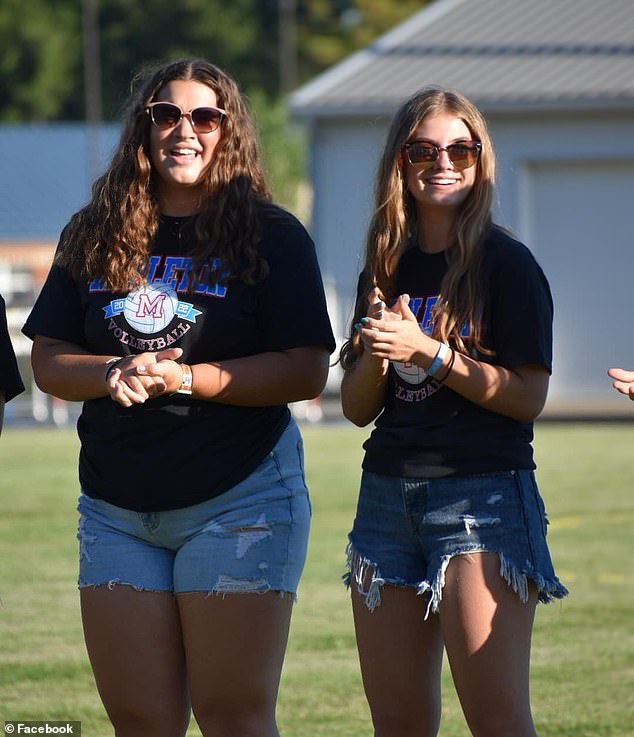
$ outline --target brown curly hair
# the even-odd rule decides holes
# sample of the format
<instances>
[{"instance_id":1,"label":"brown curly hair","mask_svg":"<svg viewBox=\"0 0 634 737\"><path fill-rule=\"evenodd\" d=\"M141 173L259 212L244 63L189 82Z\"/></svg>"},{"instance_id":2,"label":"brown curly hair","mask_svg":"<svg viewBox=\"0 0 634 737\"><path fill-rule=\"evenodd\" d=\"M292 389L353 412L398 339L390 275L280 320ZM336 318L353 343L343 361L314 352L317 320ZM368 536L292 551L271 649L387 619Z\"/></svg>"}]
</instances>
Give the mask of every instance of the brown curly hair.
<instances>
[{"instance_id":1,"label":"brown curly hair","mask_svg":"<svg viewBox=\"0 0 634 737\"><path fill-rule=\"evenodd\" d=\"M196 245L192 254L194 266L190 285L197 271L217 258L224 278L237 278L252 285L268 274L268 266L257 250L259 238L258 205L270 201L271 197L261 161L260 146L253 120L237 85L224 71L204 59L181 59L145 71L135 77L119 144L107 171L93 183L91 201L72 217L62 234L54 262L70 271L75 278L100 279L113 291L124 291L144 281L152 242L158 228L160 212L155 189L155 174L150 157L149 134L151 122L145 110L165 85L174 80L194 81L206 84L215 92L219 106L227 112L221 123L222 134L213 154L213 160L204 175L204 193L196 223Z\"/></svg>"}]
</instances>

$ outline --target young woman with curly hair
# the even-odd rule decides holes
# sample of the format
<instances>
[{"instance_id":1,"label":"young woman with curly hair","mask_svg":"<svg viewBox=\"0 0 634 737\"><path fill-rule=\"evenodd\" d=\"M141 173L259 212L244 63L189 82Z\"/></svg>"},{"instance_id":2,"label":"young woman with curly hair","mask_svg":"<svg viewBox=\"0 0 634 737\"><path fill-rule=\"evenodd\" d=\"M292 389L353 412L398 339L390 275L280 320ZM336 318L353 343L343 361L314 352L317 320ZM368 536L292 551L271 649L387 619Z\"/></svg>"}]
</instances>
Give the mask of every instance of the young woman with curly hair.
<instances>
[{"instance_id":1,"label":"young woman with curly hair","mask_svg":"<svg viewBox=\"0 0 634 737\"><path fill-rule=\"evenodd\" d=\"M90 203L75 215L63 232L52 270L23 331L34 339L31 362L40 389L67 400L84 402L80 419L79 582L85 639L99 692L118 737L173 737L186 734L191 709L205 736L275 737L275 706L292 607L306 552L311 507L304 478L302 440L286 404L318 395L323 388L334 343L313 243L296 218L270 202L253 122L235 82L215 65L197 59L172 62L147 73L135 88L118 148L106 173L95 183Z\"/></svg>"}]
</instances>

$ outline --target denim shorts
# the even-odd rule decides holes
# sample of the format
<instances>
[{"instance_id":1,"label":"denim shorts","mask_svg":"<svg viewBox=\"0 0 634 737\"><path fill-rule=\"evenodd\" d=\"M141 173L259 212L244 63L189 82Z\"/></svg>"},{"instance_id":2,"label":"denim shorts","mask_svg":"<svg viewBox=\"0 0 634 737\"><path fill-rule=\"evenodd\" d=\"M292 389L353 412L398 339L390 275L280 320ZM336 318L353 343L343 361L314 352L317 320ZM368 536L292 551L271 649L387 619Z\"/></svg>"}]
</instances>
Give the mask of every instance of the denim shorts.
<instances>
[{"instance_id":1,"label":"denim shorts","mask_svg":"<svg viewBox=\"0 0 634 737\"><path fill-rule=\"evenodd\" d=\"M279 591L295 595L306 557L311 511L304 475L302 438L295 422L291 420L274 448L251 475L228 491L203 503L179 509L150 513L134 512L82 494L79 500L79 587L125 584L140 590L181 593L198 591L223 594L230 593Z\"/></svg>"},{"instance_id":2,"label":"denim shorts","mask_svg":"<svg viewBox=\"0 0 634 737\"><path fill-rule=\"evenodd\" d=\"M546 540L547 522L544 505L531 470L518 470L486 475L432 479L416 479L385 476L363 472L356 515L348 546L348 572L343 580L349 587L353 581L371 611L379 604L381 587L386 584L415 588L418 593L428 598L427 614L438 611L447 565L453 556L481 552L497 553L500 560L500 573L523 601L527 601L529 579L536 585L540 602L547 602L566 595L567 591L555 575Z\"/></svg>"}]
</instances>

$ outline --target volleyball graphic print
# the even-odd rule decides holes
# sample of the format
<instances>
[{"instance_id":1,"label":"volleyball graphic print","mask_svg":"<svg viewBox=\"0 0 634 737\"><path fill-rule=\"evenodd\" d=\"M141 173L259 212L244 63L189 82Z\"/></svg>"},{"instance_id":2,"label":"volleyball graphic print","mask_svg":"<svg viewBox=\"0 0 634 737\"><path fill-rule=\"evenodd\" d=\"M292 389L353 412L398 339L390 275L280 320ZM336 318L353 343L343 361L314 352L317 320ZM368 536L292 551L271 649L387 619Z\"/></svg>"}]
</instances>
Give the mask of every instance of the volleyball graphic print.
<instances>
[{"instance_id":1,"label":"volleyball graphic print","mask_svg":"<svg viewBox=\"0 0 634 737\"><path fill-rule=\"evenodd\" d=\"M144 285L139 289L129 294L125 300L123 307L123 312L126 322L135 330L143 334L155 334L166 328L171 322L176 314L179 302L177 294L170 285L163 283L151 283Z\"/></svg>"},{"instance_id":2,"label":"volleyball graphic print","mask_svg":"<svg viewBox=\"0 0 634 737\"><path fill-rule=\"evenodd\" d=\"M407 383L411 385L417 385L423 383L427 377L426 371L412 362L392 362L393 367L400 378Z\"/></svg>"}]
</instances>

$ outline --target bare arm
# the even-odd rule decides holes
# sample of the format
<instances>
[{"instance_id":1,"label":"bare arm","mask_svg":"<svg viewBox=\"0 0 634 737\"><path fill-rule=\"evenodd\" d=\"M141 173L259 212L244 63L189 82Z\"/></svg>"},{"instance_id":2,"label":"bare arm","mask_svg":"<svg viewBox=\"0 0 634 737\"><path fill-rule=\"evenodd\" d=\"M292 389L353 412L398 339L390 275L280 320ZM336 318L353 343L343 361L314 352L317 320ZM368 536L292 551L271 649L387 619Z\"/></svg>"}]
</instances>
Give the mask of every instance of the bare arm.
<instances>
[{"instance_id":1,"label":"bare arm","mask_svg":"<svg viewBox=\"0 0 634 737\"><path fill-rule=\"evenodd\" d=\"M385 389L387 380L389 364L387 360L377 359L365 350L351 369L345 371L341 387L341 400L343 413L345 417L359 427L365 426L374 420L383 409L385 397Z\"/></svg>"},{"instance_id":2,"label":"bare arm","mask_svg":"<svg viewBox=\"0 0 634 737\"><path fill-rule=\"evenodd\" d=\"M268 352L246 357L219 362L192 364L192 396L197 399L242 406L270 406L316 397L323 389L327 380L329 352L325 347L309 346L274 352ZM171 360L145 368L148 374L161 372L166 385L165 393L171 393L179 388L182 378L182 367Z\"/></svg>"},{"instance_id":3,"label":"bare arm","mask_svg":"<svg viewBox=\"0 0 634 737\"><path fill-rule=\"evenodd\" d=\"M164 391L165 385L161 378L139 374L137 367L180 357L182 349L169 349L155 353L145 353L123 358L114 356L91 354L76 344L43 336L35 336L31 357L34 378L39 388L44 392L68 401L83 401L108 396L126 406L143 401ZM114 371L106 381L108 361L117 359L121 368Z\"/></svg>"},{"instance_id":4,"label":"bare arm","mask_svg":"<svg viewBox=\"0 0 634 737\"><path fill-rule=\"evenodd\" d=\"M345 417L359 427L365 426L374 420L383 409L389 364L389 360L375 357L366 349L362 341L361 346L362 351L353 366L345 370L341 388L341 398L342 410ZM384 317L384 304L381 293L375 288L370 291L367 300L366 315L377 318ZM385 312L385 318L389 320L389 315Z\"/></svg>"},{"instance_id":5,"label":"bare arm","mask_svg":"<svg viewBox=\"0 0 634 737\"><path fill-rule=\"evenodd\" d=\"M245 406L267 406L314 398L323 390L327 379L329 367L329 354L326 348L311 346L290 349L278 352L264 353L244 358L209 364L198 364L192 367L193 377L193 397L201 399L207 399L226 404Z\"/></svg>"},{"instance_id":6,"label":"bare arm","mask_svg":"<svg viewBox=\"0 0 634 737\"><path fill-rule=\"evenodd\" d=\"M36 335L32 352L32 363L35 380L42 391L69 401L82 401L111 395L114 400L125 406L144 401L150 397L173 393L181 386L182 366L174 360L182 355L181 349L170 349L156 353L142 353L125 359L110 375L106 383L107 361L112 357L94 355L71 343ZM264 406L285 403L316 396L324 387L328 372L328 350L320 347L306 347L262 354L223 362L198 364L192 367L193 380L193 396L199 399L246 406Z\"/></svg>"},{"instance_id":7,"label":"bare arm","mask_svg":"<svg viewBox=\"0 0 634 737\"><path fill-rule=\"evenodd\" d=\"M31 359L34 379L38 387L44 392L68 401L82 401L107 396L108 392L105 380L106 362L114 356L97 356L72 343L36 335L32 346Z\"/></svg>"},{"instance_id":8,"label":"bare arm","mask_svg":"<svg viewBox=\"0 0 634 737\"><path fill-rule=\"evenodd\" d=\"M523 365L510 369L477 361L461 353L456 353L453 369L444 384L471 401L487 409L523 422L532 422L541 412L545 403L549 381L549 374L542 365ZM443 376L442 367L437 374Z\"/></svg>"}]
</instances>

